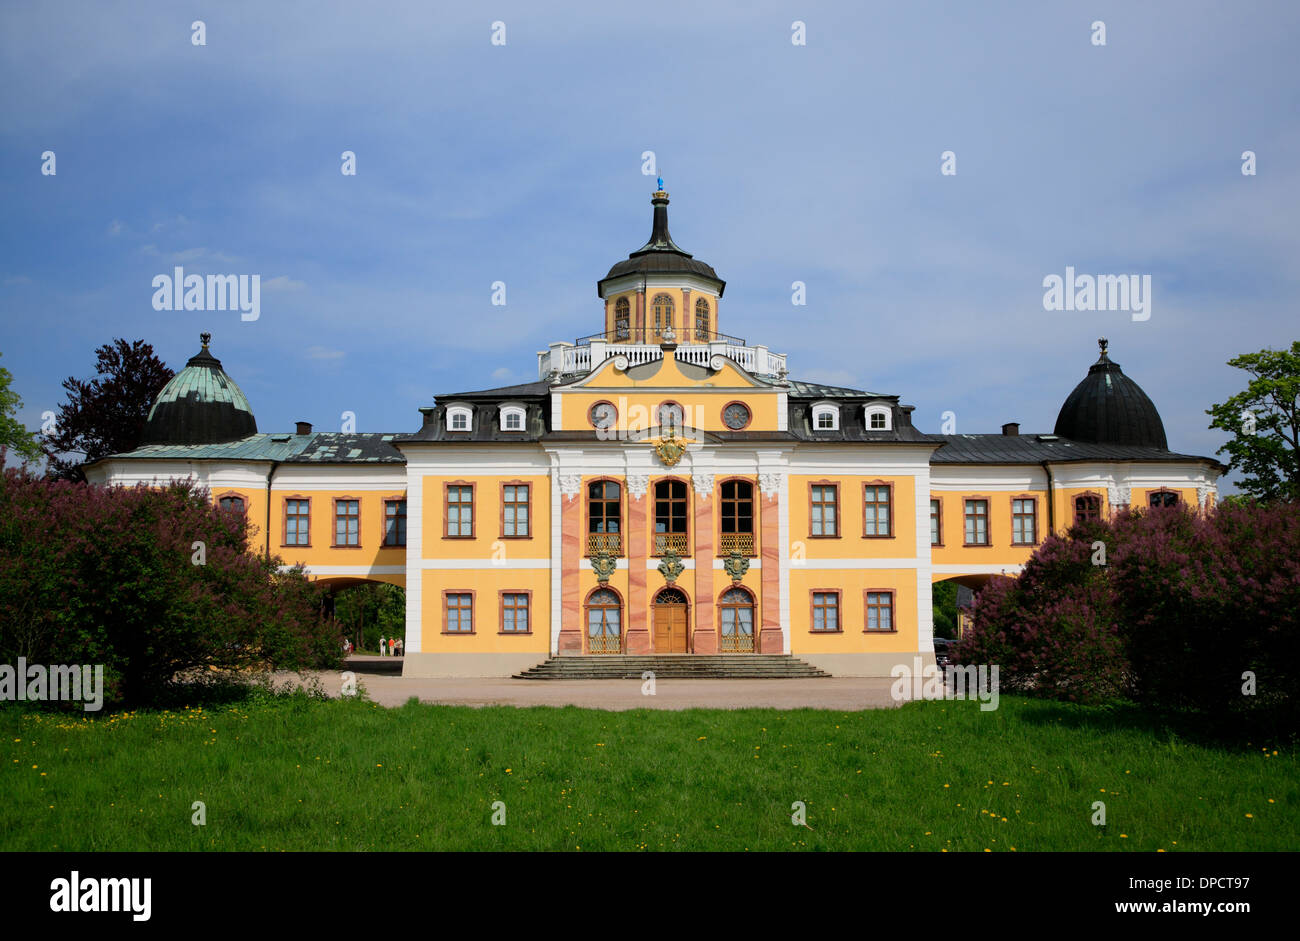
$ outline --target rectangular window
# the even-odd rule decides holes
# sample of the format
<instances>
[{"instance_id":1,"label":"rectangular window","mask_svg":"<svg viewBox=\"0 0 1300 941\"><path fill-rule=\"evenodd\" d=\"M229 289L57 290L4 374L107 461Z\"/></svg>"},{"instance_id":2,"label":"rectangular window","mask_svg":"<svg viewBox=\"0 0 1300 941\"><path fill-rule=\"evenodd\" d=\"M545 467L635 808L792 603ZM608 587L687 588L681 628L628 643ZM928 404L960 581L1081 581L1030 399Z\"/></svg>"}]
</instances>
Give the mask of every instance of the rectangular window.
<instances>
[{"instance_id":1,"label":"rectangular window","mask_svg":"<svg viewBox=\"0 0 1300 941\"><path fill-rule=\"evenodd\" d=\"M1013 545L1032 545L1037 543L1036 516L1036 499L1012 499L1012 521Z\"/></svg>"},{"instance_id":2,"label":"rectangular window","mask_svg":"<svg viewBox=\"0 0 1300 941\"><path fill-rule=\"evenodd\" d=\"M301 499L287 499L286 504L285 531L285 546L306 546L310 544L309 517L309 500Z\"/></svg>"},{"instance_id":3,"label":"rectangular window","mask_svg":"<svg viewBox=\"0 0 1300 941\"><path fill-rule=\"evenodd\" d=\"M747 481L729 480L722 483L720 489L720 525L719 556L728 556L734 552L750 557L755 557L753 484Z\"/></svg>"},{"instance_id":4,"label":"rectangular window","mask_svg":"<svg viewBox=\"0 0 1300 941\"><path fill-rule=\"evenodd\" d=\"M445 597L445 633L473 633L473 594L466 592L446 592Z\"/></svg>"},{"instance_id":5,"label":"rectangular window","mask_svg":"<svg viewBox=\"0 0 1300 941\"><path fill-rule=\"evenodd\" d=\"M221 509L242 513L246 511L245 502L242 496L223 496L218 499L218 504Z\"/></svg>"},{"instance_id":6,"label":"rectangular window","mask_svg":"<svg viewBox=\"0 0 1300 941\"><path fill-rule=\"evenodd\" d=\"M530 486L526 484L511 484L503 486L502 529L502 536L510 538L529 537Z\"/></svg>"},{"instance_id":7,"label":"rectangular window","mask_svg":"<svg viewBox=\"0 0 1300 941\"><path fill-rule=\"evenodd\" d=\"M810 489L810 501L811 537L833 537L838 535L838 485L828 484L826 485L813 485Z\"/></svg>"},{"instance_id":8,"label":"rectangular window","mask_svg":"<svg viewBox=\"0 0 1300 941\"><path fill-rule=\"evenodd\" d=\"M941 514L941 501L936 499L930 499L930 537L931 545L942 545Z\"/></svg>"},{"instance_id":9,"label":"rectangular window","mask_svg":"<svg viewBox=\"0 0 1300 941\"><path fill-rule=\"evenodd\" d=\"M871 591L865 592L866 630L871 631L891 632L895 630L894 623L894 591Z\"/></svg>"},{"instance_id":10,"label":"rectangular window","mask_svg":"<svg viewBox=\"0 0 1300 941\"><path fill-rule=\"evenodd\" d=\"M1100 519L1100 498L1093 495L1081 495L1075 499L1075 523L1085 523L1089 521Z\"/></svg>"},{"instance_id":11,"label":"rectangular window","mask_svg":"<svg viewBox=\"0 0 1300 941\"><path fill-rule=\"evenodd\" d=\"M840 628L839 605L840 593L836 591L813 591L812 596L812 631L817 632L838 632Z\"/></svg>"},{"instance_id":12,"label":"rectangular window","mask_svg":"<svg viewBox=\"0 0 1300 941\"><path fill-rule=\"evenodd\" d=\"M407 539L407 500L385 500L385 527L384 546L405 546Z\"/></svg>"},{"instance_id":13,"label":"rectangular window","mask_svg":"<svg viewBox=\"0 0 1300 941\"><path fill-rule=\"evenodd\" d=\"M334 546L339 547L354 547L359 546L359 501L351 499L340 499L335 501L335 537Z\"/></svg>"},{"instance_id":14,"label":"rectangular window","mask_svg":"<svg viewBox=\"0 0 1300 941\"><path fill-rule=\"evenodd\" d=\"M989 545L988 518L988 501L984 499L967 499L965 503L965 545Z\"/></svg>"},{"instance_id":15,"label":"rectangular window","mask_svg":"<svg viewBox=\"0 0 1300 941\"><path fill-rule=\"evenodd\" d=\"M654 484L655 506L655 517L654 555L661 556L671 550L679 556L686 556L690 554L688 534L688 496L685 482L678 480L663 480Z\"/></svg>"},{"instance_id":16,"label":"rectangular window","mask_svg":"<svg viewBox=\"0 0 1300 941\"><path fill-rule=\"evenodd\" d=\"M474 489L472 485L446 485L446 538L465 538L472 537L474 533L473 518L473 493Z\"/></svg>"},{"instance_id":17,"label":"rectangular window","mask_svg":"<svg viewBox=\"0 0 1300 941\"><path fill-rule=\"evenodd\" d=\"M525 592L502 592L502 625L501 629L503 633L526 633L530 632L529 619L529 594Z\"/></svg>"},{"instance_id":18,"label":"rectangular window","mask_svg":"<svg viewBox=\"0 0 1300 941\"><path fill-rule=\"evenodd\" d=\"M885 485L869 485L864 488L864 537L888 537L892 535L891 522L892 487Z\"/></svg>"}]
</instances>

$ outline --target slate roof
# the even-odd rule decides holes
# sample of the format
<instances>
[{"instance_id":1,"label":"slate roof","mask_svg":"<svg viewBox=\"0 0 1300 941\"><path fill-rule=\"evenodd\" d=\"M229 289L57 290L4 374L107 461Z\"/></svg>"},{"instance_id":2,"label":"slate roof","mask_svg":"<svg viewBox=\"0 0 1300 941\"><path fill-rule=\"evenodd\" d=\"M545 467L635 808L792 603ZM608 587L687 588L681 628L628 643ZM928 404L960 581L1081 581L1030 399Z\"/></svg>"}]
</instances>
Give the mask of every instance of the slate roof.
<instances>
[{"instance_id":1,"label":"slate roof","mask_svg":"<svg viewBox=\"0 0 1300 941\"><path fill-rule=\"evenodd\" d=\"M794 397L820 398L834 398L849 397L890 399L897 397L884 394L855 389L796 380L788 380L790 395Z\"/></svg>"},{"instance_id":2,"label":"slate roof","mask_svg":"<svg viewBox=\"0 0 1300 941\"><path fill-rule=\"evenodd\" d=\"M405 457L391 444L398 435L378 433L346 434L342 433L314 432L308 435L284 434L255 434L236 441L206 444L163 444L145 445L130 452L112 455L101 460L121 459L263 461L277 461L285 463L349 464L405 463Z\"/></svg>"},{"instance_id":3,"label":"slate roof","mask_svg":"<svg viewBox=\"0 0 1300 941\"><path fill-rule=\"evenodd\" d=\"M1092 461L1099 462L1204 462L1220 464L1212 458L1173 452L1166 449L1147 446L1104 444L1077 441L1058 436L1029 434L1007 435L993 434L929 435L931 439L944 443L932 456L931 464L1039 464L1045 460L1055 463Z\"/></svg>"}]
</instances>

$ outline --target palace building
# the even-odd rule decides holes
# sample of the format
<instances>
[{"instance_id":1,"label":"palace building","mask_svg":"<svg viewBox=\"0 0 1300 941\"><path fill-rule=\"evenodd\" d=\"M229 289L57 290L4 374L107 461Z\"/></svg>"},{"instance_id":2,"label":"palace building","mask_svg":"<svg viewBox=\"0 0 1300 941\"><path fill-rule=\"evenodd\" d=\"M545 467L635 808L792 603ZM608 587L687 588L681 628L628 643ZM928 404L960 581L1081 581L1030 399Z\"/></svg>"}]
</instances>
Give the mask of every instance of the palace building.
<instances>
[{"instance_id":1,"label":"palace building","mask_svg":"<svg viewBox=\"0 0 1300 941\"><path fill-rule=\"evenodd\" d=\"M274 553L338 590L369 580L405 586L407 608L405 674L417 676L510 676L555 656L601 657L631 654L789 654L834 675L886 676L897 663L933 662L931 585L950 578L975 588L996 573L1015 574L1046 535L1128 505L1213 504L1222 463L1169 450L1156 406L1101 348L1100 356L1065 399L1052 433L1022 434L1014 422L991 434L936 435L921 431L897 395L794 380L785 355L725 333L724 283L715 270L675 244L668 230L668 193L654 192L651 239L599 279L595 333L539 352L537 382L437 395L414 433L319 433L303 421L293 432L259 433L249 403L209 349L209 339L157 396L141 448L87 466L91 483L137 485L186 476L209 488L214 502L249 515L258 549Z\"/></svg>"}]
</instances>

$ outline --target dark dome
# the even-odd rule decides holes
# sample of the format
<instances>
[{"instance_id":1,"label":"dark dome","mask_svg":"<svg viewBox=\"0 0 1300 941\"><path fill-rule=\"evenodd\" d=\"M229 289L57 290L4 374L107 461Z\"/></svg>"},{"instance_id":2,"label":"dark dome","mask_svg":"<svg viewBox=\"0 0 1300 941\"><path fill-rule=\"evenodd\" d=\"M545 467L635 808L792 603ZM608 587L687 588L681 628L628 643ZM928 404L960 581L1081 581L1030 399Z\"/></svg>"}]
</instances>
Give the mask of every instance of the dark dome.
<instances>
[{"instance_id":1,"label":"dark dome","mask_svg":"<svg viewBox=\"0 0 1300 941\"><path fill-rule=\"evenodd\" d=\"M661 190L652 195L654 210L652 233L646 245L629 255L628 259L614 264L605 277L598 284L598 291L606 281L631 274L664 274L671 275L694 274L718 283L718 295L721 296L725 285L711 266L694 258L675 244L668 231L667 208L669 201L668 194Z\"/></svg>"},{"instance_id":2,"label":"dark dome","mask_svg":"<svg viewBox=\"0 0 1300 941\"><path fill-rule=\"evenodd\" d=\"M234 441L257 433L256 423L248 402L240 389L224 372L220 362L208 351L209 333L201 335L202 349L167 383L154 402L146 422L143 444L207 444Z\"/></svg>"},{"instance_id":3,"label":"dark dome","mask_svg":"<svg viewBox=\"0 0 1300 941\"><path fill-rule=\"evenodd\" d=\"M1119 365L1111 361L1106 353L1107 341L1102 338L1100 359L1090 367L1087 377L1074 388L1059 411L1054 434L1077 441L1102 444L1151 447L1167 450L1167 440L1162 421L1152 401L1133 380L1124 375Z\"/></svg>"}]
</instances>

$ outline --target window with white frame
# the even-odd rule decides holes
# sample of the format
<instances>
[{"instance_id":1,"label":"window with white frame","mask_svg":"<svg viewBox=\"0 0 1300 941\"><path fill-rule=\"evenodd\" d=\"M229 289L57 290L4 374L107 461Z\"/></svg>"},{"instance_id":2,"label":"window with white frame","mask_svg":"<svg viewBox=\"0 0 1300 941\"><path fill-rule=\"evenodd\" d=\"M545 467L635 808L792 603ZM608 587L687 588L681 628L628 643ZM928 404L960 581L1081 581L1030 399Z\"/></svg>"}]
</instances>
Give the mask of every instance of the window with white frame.
<instances>
[{"instance_id":1,"label":"window with white frame","mask_svg":"<svg viewBox=\"0 0 1300 941\"><path fill-rule=\"evenodd\" d=\"M835 406L827 404L814 405L812 412L812 423L815 431L838 430L839 426L839 409Z\"/></svg>"},{"instance_id":2,"label":"window with white frame","mask_svg":"<svg viewBox=\"0 0 1300 941\"><path fill-rule=\"evenodd\" d=\"M455 406L447 408L447 428L451 431L469 431L472 427L472 414L470 408L463 406Z\"/></svg>"},{"instance_id":3,"label":"window with white frame","mask_svg":"<svg viewBox=\"0 0 1300 941\"><path fill-rule=\"evenodd\" d=\"M886 431L891 429L892 410L888 406L874 405L867 405L865 409L865 425L868 431Z\"/></svg>"},{"instance_id":4,"label":"window with white frame","mask_svg":"<svg viewBox=\"0 0 1300 941\"><path fill-rule=\"evenodd\" d=\"M502 431L523 432L525 425L525 409L518 406L502 406L500 414Z\"/></svg>"}]
</instances>

